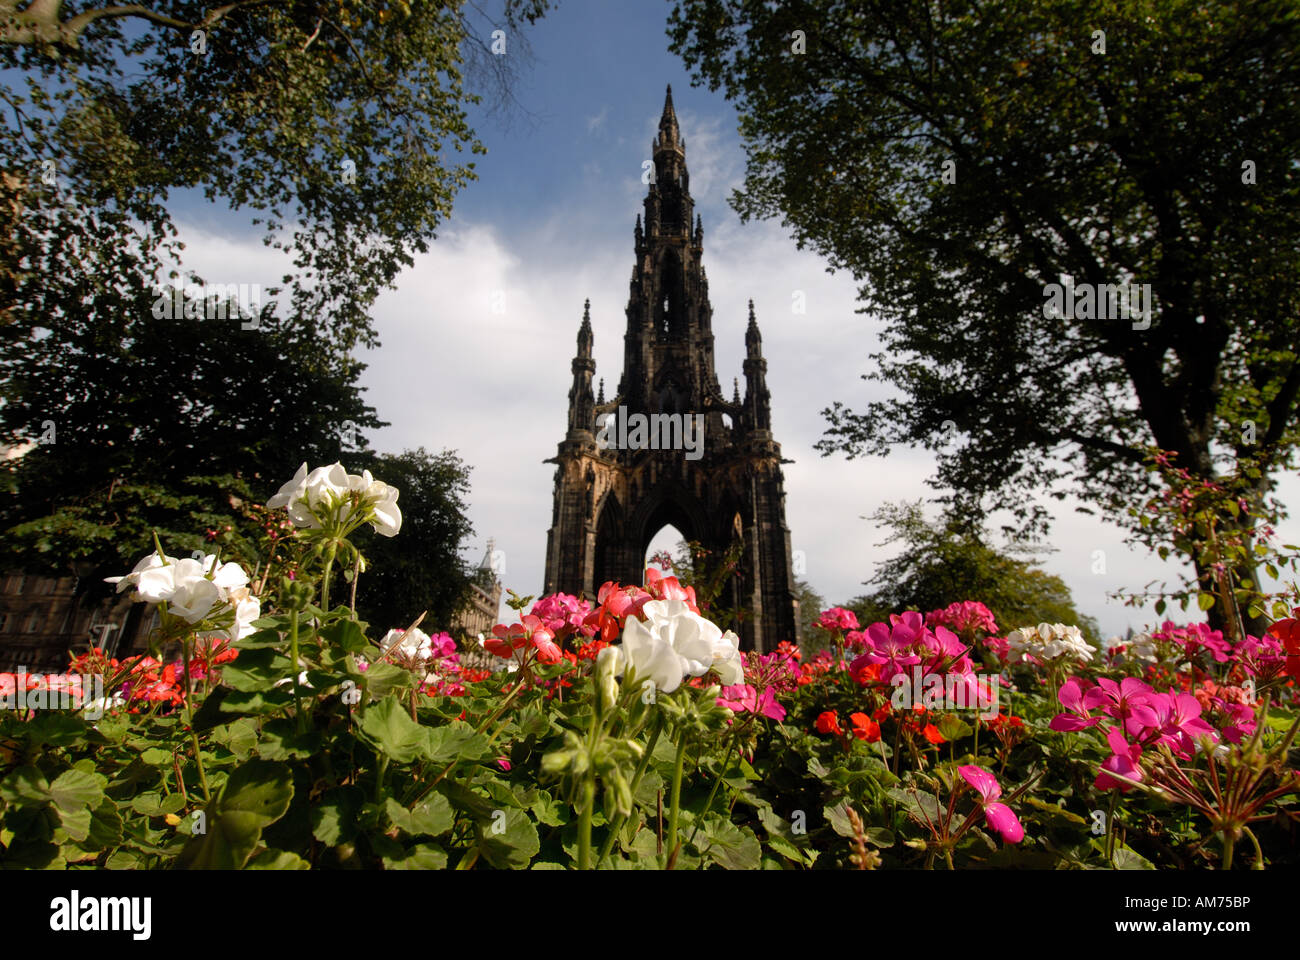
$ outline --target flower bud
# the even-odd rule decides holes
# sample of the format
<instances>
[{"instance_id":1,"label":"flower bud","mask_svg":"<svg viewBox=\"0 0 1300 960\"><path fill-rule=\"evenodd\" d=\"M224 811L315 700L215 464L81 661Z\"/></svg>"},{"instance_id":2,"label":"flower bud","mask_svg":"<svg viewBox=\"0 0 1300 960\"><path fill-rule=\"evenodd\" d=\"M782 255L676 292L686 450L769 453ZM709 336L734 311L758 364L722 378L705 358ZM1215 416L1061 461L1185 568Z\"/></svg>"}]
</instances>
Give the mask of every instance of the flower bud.
<instances>
[{"instance_id":1,"label":"flower bud","mask_svg":"<svg viewBox=\"0 0 1300 960\"><path fill-rule=\"evenodd\" d=\"M544 755L541 764L542 772L549 774L557 774L568 768L573 759L573 753L568 750L557 750Z\"/></svg>"},{"instance_id":2,"label":"flower bud","mask_svg":"<svg viewBox=\"0 0 1300 960\"><path fill-rule=\"evenodd\" d=\"M616 647L607 647L598 652L596 664L596 679L600 694L600 703L602 710L610 710L618 700L619 688L616 676L621 665L621 650Z\"/></svg>"}]
</instances>

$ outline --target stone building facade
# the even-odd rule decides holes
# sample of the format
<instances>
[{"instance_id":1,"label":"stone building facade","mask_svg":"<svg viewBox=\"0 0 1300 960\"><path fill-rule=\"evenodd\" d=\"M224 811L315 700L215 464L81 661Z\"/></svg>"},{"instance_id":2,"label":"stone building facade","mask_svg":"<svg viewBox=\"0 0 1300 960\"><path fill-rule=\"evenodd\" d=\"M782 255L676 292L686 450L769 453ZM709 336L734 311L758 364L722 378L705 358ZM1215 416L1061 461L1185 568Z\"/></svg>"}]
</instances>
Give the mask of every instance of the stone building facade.
<instances>
[{"instance_id":1,"label":"stone building facade","mask_svg":"<svg viewBox=\"0 0 1300 960\"><path fill-rule=\"evenodd\" d=\"M70 653L82 653L92 646L102 647L108 655L123 658L142 651L153 617L153 608L132 603L126 594L111 597L93 605L86 604L79 592L79 578L45 576L11 572L0 577L0 672L14 672L20 665L30 672L58 672L67 668Z\"/></svg>"}]
</instances>

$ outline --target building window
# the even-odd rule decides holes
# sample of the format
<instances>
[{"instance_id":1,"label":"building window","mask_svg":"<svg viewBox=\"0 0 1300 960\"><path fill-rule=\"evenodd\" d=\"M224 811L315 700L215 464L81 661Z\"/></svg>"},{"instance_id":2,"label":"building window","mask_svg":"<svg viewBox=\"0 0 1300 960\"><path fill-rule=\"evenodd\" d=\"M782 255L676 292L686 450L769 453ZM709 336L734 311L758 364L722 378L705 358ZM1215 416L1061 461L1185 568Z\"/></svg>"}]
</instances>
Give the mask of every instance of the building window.
<instances>
[{"instance_id":1,"label":"building window","mask_svg":"<svg viewBox=\"0 0 1300 960\"><path fill-rule=\"evenodd\" d=\"M23 574L12 574L9 579L9 592L19 594L24 592L26 578Z\"/></svg>"},{"instance_id":2,"label":"building window","mask_svg":"<svg viewBox=\"0 0 1300 960\"><path fill-rule=\"evenodd\" d=\"M6 613L0 613L0 632L4 632L8 626L9 615Z\"/></svg>"},{"instance_id":3,"label":"building window","mask_svg":"<svg viewBox=\"0 0 1300 960\"><path fill-rule=\"evenodd\" d=\"M25 633L37 633L40 626L41 620L41 615L40 611L32 611L27 618Z\"/></svg>"},{"instance_id":4,"label":"building window","mask_svg":"<svg viewBox=\"0 0 1300 960\"><path fill-rule=\"evenodd\" d=\"M48 577L42 579L41 588L40 592L45 595L54 594L58 582L58 578Z\"/></svg>"}]
</instances>

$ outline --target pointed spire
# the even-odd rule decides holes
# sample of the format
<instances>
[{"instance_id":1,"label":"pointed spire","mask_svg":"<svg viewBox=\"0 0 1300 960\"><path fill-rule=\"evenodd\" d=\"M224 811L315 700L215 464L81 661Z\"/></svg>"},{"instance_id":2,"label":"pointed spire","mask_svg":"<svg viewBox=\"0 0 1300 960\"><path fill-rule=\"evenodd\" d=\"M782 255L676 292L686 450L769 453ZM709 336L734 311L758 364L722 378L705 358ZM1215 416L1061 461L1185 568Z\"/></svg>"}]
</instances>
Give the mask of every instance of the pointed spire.
<instances>
[{"instance_id":1,"label":"pointed spire","mask_svg":"<svg viewBox=\"0 0 1300 960\"><path fill-rule=\"evenodd\" d=\"M672 149L681 155L684 146L681 140L679 126L672 100L671 85L668 85L665 102L659 125L659 132L655 144L656 150Z\"/></svg>"},{"instance_id":2,"label":"pointed spire","mask_svg":"<svg viewBox=\"0 0 1300 960\"><path fill-rule=\"evenodd\" d=\"M748 304L748 323L745 338L748 355L752 358L761 357L761 335L756 320L752 298Z\"/></svg>"},{"instance_id":3,"label":"pointed spire","mask_svg":"<svg viewBox=\"0 0 1300 960\"><path fill-rule=\"evenodd\" d=\"M597 399L597 404L605 404L604 386L604 382L603 378L600 378Z\"/></svg>"},{"instance_id":4,"label":"pointed spire","mask_svg":"<svg viewBox=\"0 0 1300 960\"><path fill-rule=\"evenodd\" d=\"M577 336L578 358L590 358L593 339L593 335L590 317L590 301L588 298L584 304L584 316Z\"/></svg>"},{"instance_id":5,"label":"pointed spire","mask_svg":"<svg viewBox=\"0 0 1300 960\"><path fill-rule=\"evenodd\" d=\"M741 401L738 382L738 378L733 378L733 403L738 405Z\"/></svg>"}]
</instances>

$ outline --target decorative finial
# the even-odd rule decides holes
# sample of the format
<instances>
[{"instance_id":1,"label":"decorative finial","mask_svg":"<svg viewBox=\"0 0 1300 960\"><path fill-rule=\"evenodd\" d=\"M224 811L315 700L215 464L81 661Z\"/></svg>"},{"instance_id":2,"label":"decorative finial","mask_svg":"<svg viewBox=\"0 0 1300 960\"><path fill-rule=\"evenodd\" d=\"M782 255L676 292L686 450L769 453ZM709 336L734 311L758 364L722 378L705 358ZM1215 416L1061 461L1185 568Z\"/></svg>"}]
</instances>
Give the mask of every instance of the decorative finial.
<instances>
[{"instance_id":1,"label":"decorative finial","mask_svg":"<svg viewBox=\"0 0 1300 960\"><path fill-rule=\"evenodd\" d=\"M601 404L605 403L604 388L604 383L603 378L600 378L598 390L597 403Z\"/></svg>"}]
</instances>

